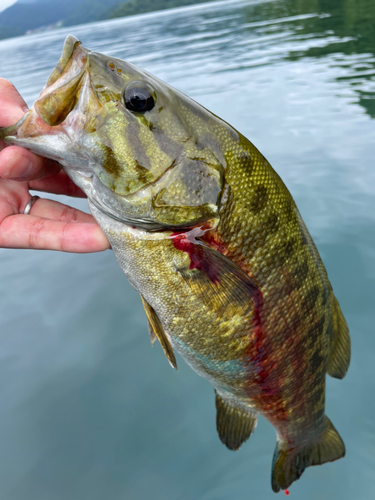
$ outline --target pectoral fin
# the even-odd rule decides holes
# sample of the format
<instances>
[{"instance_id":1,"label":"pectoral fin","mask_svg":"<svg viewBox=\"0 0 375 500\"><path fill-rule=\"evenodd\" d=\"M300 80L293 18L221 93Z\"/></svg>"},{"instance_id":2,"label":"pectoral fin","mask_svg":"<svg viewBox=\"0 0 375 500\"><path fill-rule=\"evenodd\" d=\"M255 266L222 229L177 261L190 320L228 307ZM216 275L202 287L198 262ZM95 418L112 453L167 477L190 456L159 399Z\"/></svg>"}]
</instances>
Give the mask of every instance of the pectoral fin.
<instances>
[{"instance_id":1,"label":"pectoral fin","mask_svg":"<svg viewBox=\"0 0 375 500\"><path fill-rule=\"evenodd\" d=\"M149 332L152 345L157 337L167 358L171 366L177 370L177 365L173 349L168 338L165 333L158 317L154 310L141 295L142 302L149 322Z\"/></svg>"},{"instance_id":2,"label":"pectoral fin","mask_svg":"<svg viewBox=\"0 0 375 500\"><path fill-rule=\"evenodd\" d=\"M239 449L244 442L250 437L256 426L257 420L257 416L256 412L246 412L231 405L226 401L215 391L216 397L216 401L217 417L216 421L217 425L217 429L221 442L231 450L235 451Z\"/></svg>"},{"instance_id":3,"label":"pectoral fin","mask_svg":"<svg viewBox=\"0 0 375 500\"><path fill-rule=\"evenodd\" d=\"M182 244L180 248L190 255L191 262L190 267L178 270L195 295L199 296L203 303L211 310L221 313L233 309L233 313L242 314L246 314L250 309L259 308L262 304L262 297L259 289L248 275L236 264L228 258L219 252L197 241Z\"/></svg>"}]
</instances>

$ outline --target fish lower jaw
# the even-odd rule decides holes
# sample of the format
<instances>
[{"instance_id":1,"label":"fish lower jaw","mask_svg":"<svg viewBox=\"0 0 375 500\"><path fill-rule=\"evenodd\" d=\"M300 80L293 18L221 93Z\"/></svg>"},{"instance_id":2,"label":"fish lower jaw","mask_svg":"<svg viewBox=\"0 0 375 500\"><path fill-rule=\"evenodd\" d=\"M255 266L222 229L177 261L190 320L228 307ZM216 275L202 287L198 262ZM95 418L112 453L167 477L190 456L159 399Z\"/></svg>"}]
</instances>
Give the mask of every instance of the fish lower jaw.
<instances>
[{"instance_id":1,"label":"fish lower jaw","mask_svg":"<svg viewBox=\"0 0 375 500\"><path fill-rule=\"evenodd\" d=\"M4 141L9 145L13 145L22 147L32 152L41 156L58 162L62 165L68 155L66 154L68 142L61 144L60 139L57 139L57 136L48 136L52 138L47 144L43 137L33 137L31 138L25 137L5 136Z\"/></svg>"}]
</instances>

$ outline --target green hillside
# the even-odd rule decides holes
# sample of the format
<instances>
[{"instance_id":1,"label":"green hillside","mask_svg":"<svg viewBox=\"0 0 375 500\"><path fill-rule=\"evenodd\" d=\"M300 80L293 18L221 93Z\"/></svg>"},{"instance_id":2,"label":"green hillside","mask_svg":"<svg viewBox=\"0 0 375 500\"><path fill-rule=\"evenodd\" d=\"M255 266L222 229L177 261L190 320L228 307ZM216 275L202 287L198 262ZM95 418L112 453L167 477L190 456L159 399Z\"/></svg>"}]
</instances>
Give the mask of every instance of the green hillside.
<instances>
[{"instance_id":1,"label":"green hillside","mask_svg":"<svg viewBox=\"0 0 375 500\"><path fill-rule=\"evenodd\" d=\"M20 0L0 13L0 39L9 37L22 35L31 30L35 30L49 26L53 27L57 23L63 26L70 26L89 22L96 21L107 11L113 8L119 4L118 0L107 0L103 2L100 0L37 0L30 1Z\"/></svg>"},{"instance_id":2,"label":"green hillside","mask_svg":"<svg viewBox=\"0 0 375 500\"><path fill-rule=\"evenodd\" d=\"M72 0L18 0L17 2L0 13L0 39L23 35L28 31L39 30L48 27L52 29L58 26L69 26L102 20L115 18L176 7L207 2L211 0L129 0L125 1L113 0Z\"/></svg>"}]
</instances>

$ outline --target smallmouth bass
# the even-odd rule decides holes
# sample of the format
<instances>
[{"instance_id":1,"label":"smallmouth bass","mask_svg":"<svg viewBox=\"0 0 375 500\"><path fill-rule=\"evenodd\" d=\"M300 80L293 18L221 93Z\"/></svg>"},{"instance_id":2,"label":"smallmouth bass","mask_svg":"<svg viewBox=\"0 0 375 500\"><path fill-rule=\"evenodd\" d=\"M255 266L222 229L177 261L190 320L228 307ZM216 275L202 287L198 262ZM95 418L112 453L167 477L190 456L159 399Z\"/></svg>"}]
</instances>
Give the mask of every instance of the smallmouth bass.
<instances>
[{"instance_id":1,"label":"smallmouth bass","mask_svg":"<svg viewBox=\"0 0 375 500\"><path fill-rule=\"evenodd\" d=\"M7 144L16 144L59 162L70 177L88 196L90 210L107 236L121 268L141 297L148 318L151 341L159 340L171 365L177 368L175 352L180 353L196 372L210 381L215 388L218 436L229 449L237 450L255 429L258 412L270 421L278 434L272 473L272 490L286 489L307 467L338 459L345 455L344 444L324 411L326 374L342 379L350 364L350 343L348 329L316 248L286 187L267 161L249 141L229 125L190 99L146 72L126 62L87 50L71 35L65 42L62 56L37 101L19 123L0 132Z\"/></svg>"}]
</instances>

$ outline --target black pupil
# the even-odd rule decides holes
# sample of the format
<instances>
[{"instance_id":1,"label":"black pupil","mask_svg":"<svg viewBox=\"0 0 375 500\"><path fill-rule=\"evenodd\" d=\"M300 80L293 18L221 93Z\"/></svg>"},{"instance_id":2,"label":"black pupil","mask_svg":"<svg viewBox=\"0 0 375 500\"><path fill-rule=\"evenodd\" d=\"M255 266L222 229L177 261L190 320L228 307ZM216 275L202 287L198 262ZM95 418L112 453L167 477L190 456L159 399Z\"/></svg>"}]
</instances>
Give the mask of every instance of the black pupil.
<instances>
[{"instance_id":1,"label":"black pupil","mask_svg":"<svg viewBox=\"0 0 375 500\"><path fill-rule=\"evenodd\" d=\"M145 112L151 110L154 106L154 99L151 93L147 88L138 87L134 87L130 89L126 89L125 94L125 102L126 108L132 111L139 112Z\"/></svg>"}]
</instances>

